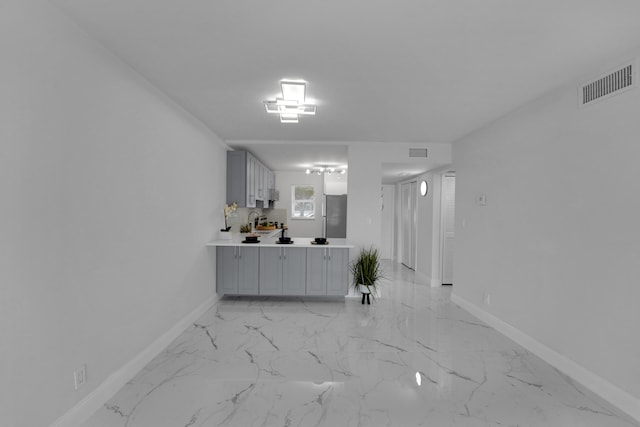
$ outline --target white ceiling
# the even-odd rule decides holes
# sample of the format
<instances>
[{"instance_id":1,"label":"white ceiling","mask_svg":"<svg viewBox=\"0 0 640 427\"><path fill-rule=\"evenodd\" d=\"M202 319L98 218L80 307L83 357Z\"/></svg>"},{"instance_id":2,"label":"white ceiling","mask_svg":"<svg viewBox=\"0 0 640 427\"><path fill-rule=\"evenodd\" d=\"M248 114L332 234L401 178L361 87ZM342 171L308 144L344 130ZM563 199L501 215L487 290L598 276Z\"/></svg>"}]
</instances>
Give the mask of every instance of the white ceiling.
<instances>
[{"instance_id":1,"label":"white ceiling","mask_svg":"<svg viewBox=\"0 0 640 427\"><path fill-rule=\"evenodd\" d=\"M351 142L452 142L561 84L590 75L640 45L640 0L321 0L50 0L76 20L82 27L197 118L203 122L231 146L262 147L256 155L275 170L285 168L284 158L289 164L310 162L313 155L346 163L346 145ZM276 116L266 114L262 101L275 98L282 78L298 78L308 81L307 96L316 100L319 112L313 117L303 117L298 125L282 125Z\"/></svg>"}]
</instances>

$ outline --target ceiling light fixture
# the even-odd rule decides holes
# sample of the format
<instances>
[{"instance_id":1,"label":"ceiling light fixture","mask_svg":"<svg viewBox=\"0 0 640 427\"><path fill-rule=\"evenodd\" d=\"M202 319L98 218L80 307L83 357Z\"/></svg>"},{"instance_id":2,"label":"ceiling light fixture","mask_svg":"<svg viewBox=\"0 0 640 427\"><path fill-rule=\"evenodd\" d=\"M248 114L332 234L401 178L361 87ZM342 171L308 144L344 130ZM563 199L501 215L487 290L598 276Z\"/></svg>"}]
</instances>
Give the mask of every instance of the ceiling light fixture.
<instances>
[{"instance_id":1,"label":"ceiling light fixture","mask_svg":"<svg viewBox=\"0 0 640 427\"><path fill-rule=\"evenodd\" d=\"M305 103L306 93L306 82L301 80L284 80L280 81L282 96L272 100L263 101L266 109L267 113L279 114L281 123L298 123L299 115L315 115L316 111L316 105Z\"/></svg>"},{"instance_id":2,"label":"ceiling light fixture","mask_svg":"<svg viewBox=\"0 0 640 427\"><path fill-rule=\"evenodd\" d=\"M345 174L346 172L346 168L340 169L335 168L324 165L318 165L311 168L306 169L305 173L308 175L315 173L318 175L327 174L327 175L331 175L335 173L338 174Z\"/></svg>"}]
</instances>

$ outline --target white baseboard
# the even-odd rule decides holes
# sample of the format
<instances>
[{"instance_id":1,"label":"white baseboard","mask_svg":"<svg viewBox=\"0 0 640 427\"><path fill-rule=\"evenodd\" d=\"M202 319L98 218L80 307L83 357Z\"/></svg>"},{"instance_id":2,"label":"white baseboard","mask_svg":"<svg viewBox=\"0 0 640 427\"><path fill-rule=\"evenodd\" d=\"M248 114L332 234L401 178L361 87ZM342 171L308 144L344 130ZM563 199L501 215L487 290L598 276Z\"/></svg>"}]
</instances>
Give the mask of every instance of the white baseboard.
<instances>
[{"instance_id":1,"label":"white baseboard","mask_svg":"<svg viewBox=\"0 0 640 427\"><path fill-rule=\"evenodd\" d=\"M87 420L111 398L155 357L186 329L209 309L220 298L215 294L182 319L121 368L112 374L94 390L67 412L55 421L50 427L78 427Z\"/></svg>"},{"instance_id":2,"label":"white baseboard","mask_svg":"<svg viewBox=\"0 0 640 427\"><path fill-rule=\"evenodd\" d=\"M572 360L550 348L528 335L452 292L451 300L456 304L539 357L613 405L640 423L640 400L615 385L583 367Z\"/></svg>"}]
</instances>

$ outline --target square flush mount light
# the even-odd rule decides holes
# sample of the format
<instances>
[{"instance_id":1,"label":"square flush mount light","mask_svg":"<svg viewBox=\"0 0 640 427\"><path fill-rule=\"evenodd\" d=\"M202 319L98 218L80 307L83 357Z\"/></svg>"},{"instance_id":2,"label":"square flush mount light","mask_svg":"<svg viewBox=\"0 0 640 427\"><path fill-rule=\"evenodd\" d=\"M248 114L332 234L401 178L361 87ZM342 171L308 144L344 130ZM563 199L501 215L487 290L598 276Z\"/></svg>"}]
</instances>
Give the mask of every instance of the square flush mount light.
<instances>
[{"instance_id":1,"label":"square flush mount light","mask_svg":"<svg viewBox=\"0 0 640 427\"><path fill-rule=\"evenodd\" d=\"M268 100L264 102L267 113L279 114L281 123L298 123L298 119L300 115L315 115L316 111L316 105L305 103L306 93L306 82L299 80L283 80L280 82L281 86L282 97L275 100Z\"/></svg>"}]
</instances>

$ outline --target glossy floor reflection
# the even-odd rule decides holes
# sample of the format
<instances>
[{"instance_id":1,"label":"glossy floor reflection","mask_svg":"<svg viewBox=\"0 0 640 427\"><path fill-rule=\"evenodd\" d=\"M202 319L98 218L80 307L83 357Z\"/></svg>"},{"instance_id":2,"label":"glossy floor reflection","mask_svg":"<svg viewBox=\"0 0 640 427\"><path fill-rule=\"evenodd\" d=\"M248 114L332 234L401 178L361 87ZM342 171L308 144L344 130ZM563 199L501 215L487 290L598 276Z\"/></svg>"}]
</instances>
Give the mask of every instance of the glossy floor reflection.
<instances>
[{"instance_id":1,"label":"glossy floor reflection","mask_svg":"<svg viewBox=\"0 0 640 427\"><path fill-rule=\"evenodd\" d=\"M86 423L84 427L296 426L635 426L633 422L535 356L450 302L450 288L432 288L416 282L411 271L396 264L386 263L387 280L383 283L381 296L370 305L362 305L359 298L332 299L268 298L224 298L186 331Z\"/></svg>"}]
</instances>

